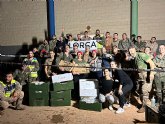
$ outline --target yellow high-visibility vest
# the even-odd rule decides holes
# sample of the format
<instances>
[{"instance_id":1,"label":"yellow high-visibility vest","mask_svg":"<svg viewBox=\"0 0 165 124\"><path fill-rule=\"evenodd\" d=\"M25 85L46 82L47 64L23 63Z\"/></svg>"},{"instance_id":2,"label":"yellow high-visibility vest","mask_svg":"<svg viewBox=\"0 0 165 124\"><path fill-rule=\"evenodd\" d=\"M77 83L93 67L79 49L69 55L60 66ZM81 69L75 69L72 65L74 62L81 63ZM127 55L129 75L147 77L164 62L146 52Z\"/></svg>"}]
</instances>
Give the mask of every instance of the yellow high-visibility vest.
<instances>
[{"instance_id":1,"label":"yellow high-visibility vest","mask_svg":"<svg viewBox=\"0 0 165 124\"><path fill-rule=\"evenodd\" d=\"M0 81L0 85L1 83L4 88L5 93L5 97L10 97L13 92L14 92L16 83L16 80L12 80L10 85L7 85Z\"/></svg>"},{"instance_id":2,"label":"yellow high-visibility vest","mask_svg":"<svg viewBox=\"0 0 165 124\"><path fill-rule=\"evenodd\" d=\"M104 46L99 43L97 43L97 49L100 49Z\"/></svg>"},{"instance_id":3,"label":"yellow high-visibility vest","mask_svg":"<svg viewBox=\"0 0 165 124\"><path fill-rule=\"evenodd\" d=\"M38 73L37 72L33 72L33 70L30 74L30 77L37 78L38 77ZM34 69L35 67L35 65L30 65L28 66L30 70ZM33 62L37 62L37 59L36 58L31 61Z\"/></svg>"}]
</instances>

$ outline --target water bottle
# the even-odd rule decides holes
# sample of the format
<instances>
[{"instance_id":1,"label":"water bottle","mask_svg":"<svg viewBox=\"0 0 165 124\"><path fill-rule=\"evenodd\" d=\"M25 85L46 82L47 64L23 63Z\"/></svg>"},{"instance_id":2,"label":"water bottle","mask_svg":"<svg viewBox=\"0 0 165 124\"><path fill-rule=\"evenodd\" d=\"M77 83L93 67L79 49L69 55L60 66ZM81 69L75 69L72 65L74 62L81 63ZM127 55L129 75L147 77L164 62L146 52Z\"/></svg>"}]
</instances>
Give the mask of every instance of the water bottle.
<instances>
[{"instance_id":1,"label":"water bottle","mask_svg":"<svg viewBox=\"0 0 165 124\"><path fill-rule=\"evenodd\" d=\"M155 107L155 100L154 95L151 100L151 107Z\"/></svg>"}]
</instances>

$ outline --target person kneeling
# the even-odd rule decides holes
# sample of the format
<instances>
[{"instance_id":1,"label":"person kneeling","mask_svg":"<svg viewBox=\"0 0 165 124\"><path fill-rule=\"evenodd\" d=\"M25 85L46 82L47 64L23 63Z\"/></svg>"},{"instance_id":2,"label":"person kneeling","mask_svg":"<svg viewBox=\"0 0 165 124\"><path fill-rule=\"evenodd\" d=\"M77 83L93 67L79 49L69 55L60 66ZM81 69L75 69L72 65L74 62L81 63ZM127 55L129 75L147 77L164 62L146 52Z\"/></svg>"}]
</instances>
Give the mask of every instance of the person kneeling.
<instances>
[{"instance_id":1,"label":"person kneeling","mask_svg":"<svg viewBox=\"0 0 165 124\"><path fill-rule=\"evenodd\" d=\"M11 104L16 107L14 108L17 110L22 110L26 109L22 106L23 96L24 98L24 92L22 90L22 85L21 87L20 83L13 79L13 74L10 72L6 74L6 80L4 82L0 81L0 108L3 110L8 109L6 108L10 107Z\"/></svg>"},{"instance_id":2,"label":"person kneeling","mask_svg":"<svg viewBox=\"0 0 165 124\"><path fill-rule=\"evenodd\" d=\"M105 69L104 72L104 77L101 81L101 85L99 98L100 102L104 103L106 100L109 102L109 110L111 110L112 112L113 108L112 106L115 101L114 96L112 90L113 85L113 81L111 77L110 76L110 71L107 69Z\"/></svg>"}]
</instances>

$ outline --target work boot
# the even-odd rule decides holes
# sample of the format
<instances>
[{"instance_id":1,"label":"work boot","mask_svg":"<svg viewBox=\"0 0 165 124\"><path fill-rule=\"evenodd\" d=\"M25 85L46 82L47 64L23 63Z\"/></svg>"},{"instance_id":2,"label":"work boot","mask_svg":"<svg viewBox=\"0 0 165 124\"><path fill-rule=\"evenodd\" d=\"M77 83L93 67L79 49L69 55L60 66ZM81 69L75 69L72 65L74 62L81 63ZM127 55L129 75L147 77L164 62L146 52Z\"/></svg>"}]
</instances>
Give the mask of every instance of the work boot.
<instances>
[{"instance_id":1,"label":"work boot","mask_svg":"<svg viewBox=\"0 0 165 124\"><path fill-rule=\"evenodd\" d=\"M2 110L0 110L0 116L1 118L4 114L4 111Z\"/></svg>"},{"instance_id":2,"label":"work boot","mask_svg":"<svg viewBox=\"0 0 165 124\"><path fill-rule=\"evenodd\" d=\"M25 107L23 106L18 106L14 109L17 110L25 110Z\"/></svg>"},{"instance_id":3,"label":"work boot","mask_svg":"<svg viewBox=\"0 0 165 124\"><path fill-rule=\"evenodd\" d=\"M145 107L143 106L136 112L140 113L144 113L145 111Z\"/></svg>"}]
</instances>

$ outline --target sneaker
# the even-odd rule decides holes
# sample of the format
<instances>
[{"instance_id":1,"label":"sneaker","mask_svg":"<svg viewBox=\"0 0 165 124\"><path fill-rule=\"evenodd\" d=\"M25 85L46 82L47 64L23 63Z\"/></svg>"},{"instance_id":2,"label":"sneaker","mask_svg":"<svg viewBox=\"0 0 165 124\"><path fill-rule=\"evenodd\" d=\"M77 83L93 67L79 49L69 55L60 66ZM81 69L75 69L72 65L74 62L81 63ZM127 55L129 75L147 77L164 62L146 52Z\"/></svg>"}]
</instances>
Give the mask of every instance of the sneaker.
<instances>
[{"instance_id":1,"label":"sneaker","mask_svg":"<svg viewBox=\"0 0 165 124\"><path fill-rule=\"evenodd\" d=\"M104 103L106 100L105 96L103 94L99 94L99 98L100 102Z\"/></svg>"},{"instance_id":2,"label":"sneaker","mask_svg":"<svg viewBox=\"0 0 165 124\"><path fill-rule=\"evenodd\" d=\"M112 105L109 105L109 110L112 111L113 111L113 109Z\"/></svg>"},{"instance_id":3,"label":"sneaker","mask_svg":"<svg viewBox=\"0 0 165 124\"><path fill-rule=\"evenodd\" d=\"M116 114L120 114L124 112L124 109L120 107L119 107L117 111L116 110Z\"/></svg>"},{"instance_id":4,"label":"sneaker","mask_svg":"<svg viewBox=\"0 0 165 124\"><path fill-rule=\"evenodd\" d=\"M124 108L130 108L131 106L131 104L129 103L125 103L124 106Z\"/></svg>"}]
</instances>

